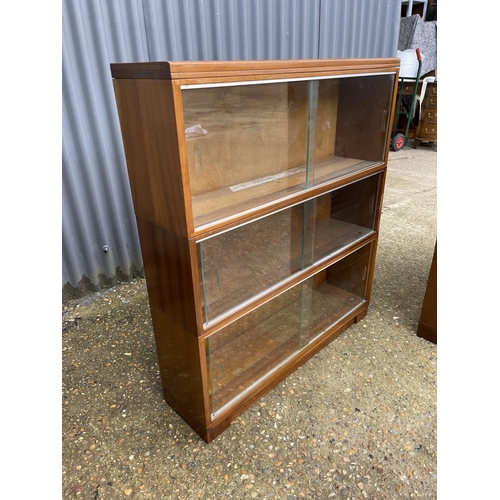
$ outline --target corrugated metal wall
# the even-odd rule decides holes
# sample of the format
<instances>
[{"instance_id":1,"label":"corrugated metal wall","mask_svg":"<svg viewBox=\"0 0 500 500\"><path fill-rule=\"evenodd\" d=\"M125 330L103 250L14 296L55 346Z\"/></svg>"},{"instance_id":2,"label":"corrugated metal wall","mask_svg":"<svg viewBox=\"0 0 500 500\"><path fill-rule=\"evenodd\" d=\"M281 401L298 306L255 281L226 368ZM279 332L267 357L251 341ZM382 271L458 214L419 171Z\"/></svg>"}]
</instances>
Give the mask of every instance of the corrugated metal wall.
<instances>
[{"instance_id":1,"label":"corrugated metal wall","mask_svg":"<svg viewBox=\"0 0 500 500\"><path fill-rule=\"evenodd\" d=\"M173 60L299 59L308 58L367 57L396 56L401 4L400 0L82 0L63 0L63 132L62 145L63 153L62 234L63 246L63 299L77 297L98 289L142 274L142 263L109 67L110 62Z\"/></svg>"}]
</instances>

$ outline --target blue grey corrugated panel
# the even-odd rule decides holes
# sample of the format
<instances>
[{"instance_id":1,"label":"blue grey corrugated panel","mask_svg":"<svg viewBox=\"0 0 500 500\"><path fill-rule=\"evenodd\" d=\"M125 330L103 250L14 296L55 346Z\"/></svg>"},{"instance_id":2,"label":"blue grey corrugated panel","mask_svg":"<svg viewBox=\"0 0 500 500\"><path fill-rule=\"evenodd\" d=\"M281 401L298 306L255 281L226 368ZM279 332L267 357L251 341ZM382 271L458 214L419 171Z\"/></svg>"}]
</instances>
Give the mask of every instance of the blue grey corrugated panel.
<instances>
[{"instance_id":1,"label":"blue grey corrugated panel","mask_svg":"<svg viewBox=\"0 0 500 500\"><path fill-rule=\"evenodd\" d=\"M206 60L283 59L366 57L391 57L396 55L401 5L400 0L207 0L179 2L175 0L152 0L144 4L146 25L151 60Z\"/></svg>"},{"instance_id":2,"label":"blue grey corrugated panel","mask_svg":"<svg viewBox=\"0 0 500 500\"><path fill-rule=\"evenodd\" d=\"M63 194L63 261L62 265L63 291L80 294L140 272L142 262L109 66L110 62L127 62L169 60L293 59L343 57L383 57L396 55L399 30L400 0L138 0L63 0ZM101 250L105 244L111 249L107 254Z\"/></svg>"},{"instance_id":3,"label":"blue grey corrugated panel","mask_svg":"<svg viewBox=\"0 0 500 500\"><path fill-rule=\"evenodd\" d=\"M139 2L107 2L96 0L70 0L63 2L63 33L62 76L63 103L62 172L63 190L62 194L63 290L86 283L98 287L120 276L127 276L141 265L141 256L130 193L109 65L110 61L148 61L148 55L142 7ZM108 254L102 251L104 244L110 248Z\"/></svg>"},{"instance_id":4,"label":"blue grey corrugated panel","mask_svg":"<svg viewBox=\"0 0 500 500\"><path fill-rule=\"evenodd\" d=\"M148 37L151 60L206 60L291 59L318 58L320 0L208 0L204 1L152 0L144 3L146 26Z\"/></svg>"},{"instance_id":5,"label":"blue grey corrugated panel","mask_svg":"<svg viewBox=\"0 0 500 500\"><path fill-rule=\"evenodd\" d=\"M396 57L401 11L401 0L321 0L319 58L341 58Z\"/></svg>"}]
</instances>

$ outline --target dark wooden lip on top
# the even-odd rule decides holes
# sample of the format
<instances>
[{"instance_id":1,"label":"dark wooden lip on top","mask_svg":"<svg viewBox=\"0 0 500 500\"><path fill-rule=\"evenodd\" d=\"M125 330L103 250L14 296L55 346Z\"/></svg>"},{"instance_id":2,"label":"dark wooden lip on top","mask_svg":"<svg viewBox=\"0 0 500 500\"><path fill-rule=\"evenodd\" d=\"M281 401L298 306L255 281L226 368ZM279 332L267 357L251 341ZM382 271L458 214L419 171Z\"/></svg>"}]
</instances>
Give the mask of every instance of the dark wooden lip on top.
<instances>
[{"instance_id":1,"label":"dark wooden lip on top","mask_svg":"<svg viewBox=\"0 0 500 500\"><path fill-rule=\"evenodd\" d=\"M314 59L292 60L198 61L169 61L122 63L110 63L112 77L116 79L167 79L165 80L236 77L250 77L254 79L260 77L269 77L274 75L283 77L284 73L292 76L296 73L298 77L317 76L347 71L360 72L366 70L371 73L377 70L384 71L395 71L399 69L400 63L399 58L372 58L358 59L347 58L343 59Z\"/></svg>"}]
</instances>

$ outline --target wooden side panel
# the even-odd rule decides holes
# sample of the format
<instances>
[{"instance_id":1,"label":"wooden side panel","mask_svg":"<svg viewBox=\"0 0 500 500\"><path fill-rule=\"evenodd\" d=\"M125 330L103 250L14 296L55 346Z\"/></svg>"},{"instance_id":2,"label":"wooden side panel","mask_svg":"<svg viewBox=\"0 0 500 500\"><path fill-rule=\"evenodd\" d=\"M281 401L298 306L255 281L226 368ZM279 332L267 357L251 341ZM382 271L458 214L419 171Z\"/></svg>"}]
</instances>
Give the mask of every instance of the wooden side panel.
<instances>
[{"instance_id":1,"label":"wooden side panel","mask_svg":"<svg viewBox=\"0 0 500 500\"><path fill-rule=\"evenodd\" d=\"M184 187L180 167L180 157L177 131L175 126L176 120L171 82L166 80L133 80L119 79L114 81L115 92L135 212L137 216L161 226L177 234L188 237L189 229L185 209L185 200L188 196L188 186Z\"/></svg>"},{"instance_id":2,"label":"wooden side panel","mask_svg":"<svg viewBox=\"0 0 500 500\"><path fill-rule=\"evenodd\" d=\"M429 341L437 344L437 243L436 243L425 293L420 317L418 326L417 335Z\"/></svg>"},{"instance_id":3,"label":"wooden side panel","mask_svg":"<svg viewBox=\"0 0 500 500\"><path fill-rule=\"evenodd\" d=\"M198 339L192 335L165 313L152 306L151 311L159 365L165 400L202 438L207 439L206 434L207 420L206 422L205 402L202 373L202 358L200 357Z\"/></svg>"},{"instance_id":4,"label":"wooden side panel","mask_svg":"<svg viewBox=\"0 0 500 500\"><path fill-rule=\"evenodd\" d=\"M193 273L198 269L191 269L191 260L188 240L147 221L137 218L137 222L147 283L150 304L166 314L185 331L197 337L196 298Z\"/></svg>"}]
</instances>

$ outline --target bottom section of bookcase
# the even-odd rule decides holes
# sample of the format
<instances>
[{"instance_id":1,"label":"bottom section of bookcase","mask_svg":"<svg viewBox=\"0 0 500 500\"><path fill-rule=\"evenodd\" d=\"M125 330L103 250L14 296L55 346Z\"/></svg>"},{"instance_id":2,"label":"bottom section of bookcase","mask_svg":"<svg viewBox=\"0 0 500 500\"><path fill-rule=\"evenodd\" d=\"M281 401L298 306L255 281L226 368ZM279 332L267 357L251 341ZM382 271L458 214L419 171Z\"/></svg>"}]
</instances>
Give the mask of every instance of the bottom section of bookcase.
<instances>
[{"instance_id":1,"label":"bottom section of bookcase","mask_svg":"<svg viewBox=\"0 0 500 500\"><path fill-rule=\"evenodd\" d=\"M181 328L158 309L152 307L153 321L163 386L166 401L205 441L210 442L227 428L233 420L264 394L270 390L350 326L363 318L367 314L369 295L368 290L376 242L370 242L282 293L212 334L198 338Z\"/></svg>"}]
</instances>

